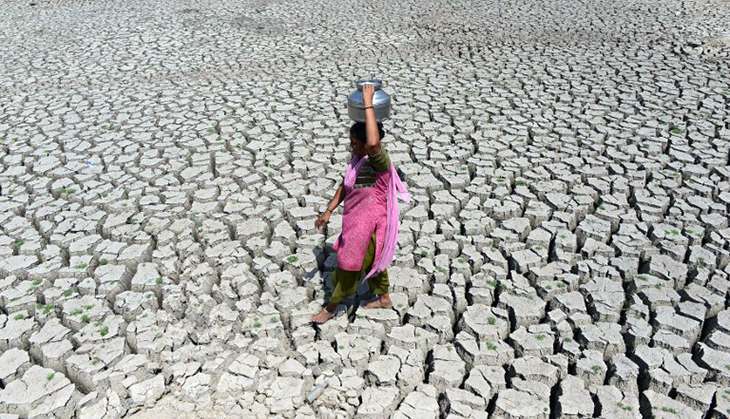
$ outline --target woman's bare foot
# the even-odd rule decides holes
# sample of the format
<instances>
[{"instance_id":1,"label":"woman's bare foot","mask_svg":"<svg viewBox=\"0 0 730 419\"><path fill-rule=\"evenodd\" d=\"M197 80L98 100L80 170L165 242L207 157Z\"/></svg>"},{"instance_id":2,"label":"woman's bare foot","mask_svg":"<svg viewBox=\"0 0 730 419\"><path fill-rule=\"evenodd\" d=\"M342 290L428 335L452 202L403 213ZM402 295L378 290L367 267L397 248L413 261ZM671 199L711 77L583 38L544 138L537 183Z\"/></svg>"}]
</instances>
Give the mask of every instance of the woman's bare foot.
<instances>
[{"instance_id":1,"label":"woman's bare foot","mask_svg":"<svg viewBox=\"0 0 730 419\"><path fill-rule=\"evenodd\" d=\"M319 325L326 323L328 320L332 319L335 315L334 311L330 312L326 307L323 307L319 313L315 315L311 318L312 323Z\"/></svg>"},{"instance_id":2,"label":"woman's bare foot","mask_svg":"<svg viewBox=\"0 0 730 419\"><path fill-rule=\"evenodd\" d=\"M384 294L377 297L369 302L363 306L363 308L370 309L382 308L385 309L392 308L392 302L388 294Z\"/></svg>"}]
</instances>

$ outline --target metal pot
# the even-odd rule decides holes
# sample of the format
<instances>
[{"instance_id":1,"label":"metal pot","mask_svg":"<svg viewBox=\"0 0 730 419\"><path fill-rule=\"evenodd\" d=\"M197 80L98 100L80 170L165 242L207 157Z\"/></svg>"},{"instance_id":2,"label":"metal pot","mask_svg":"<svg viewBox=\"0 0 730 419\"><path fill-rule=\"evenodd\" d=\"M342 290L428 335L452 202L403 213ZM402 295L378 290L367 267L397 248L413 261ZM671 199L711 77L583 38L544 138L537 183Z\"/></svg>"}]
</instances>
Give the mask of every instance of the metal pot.
<instances>
[{"instance_id":1,"label":"metal pot","mask_svg":"<svg viewBox=\"0 0 730 419\"><path fill-rule=\"evenodd\" d=\"M381 121L390 117L391 107L391 98L386 92L382 90L382 80L374 80L359 80L355 82L357 89L349 95L347 104L349 117L354 121L365 122L365 113L363 101L362 89L363 85L370 84L374 86L373 105L377 121Z\"/></svg>"}]
</instances>

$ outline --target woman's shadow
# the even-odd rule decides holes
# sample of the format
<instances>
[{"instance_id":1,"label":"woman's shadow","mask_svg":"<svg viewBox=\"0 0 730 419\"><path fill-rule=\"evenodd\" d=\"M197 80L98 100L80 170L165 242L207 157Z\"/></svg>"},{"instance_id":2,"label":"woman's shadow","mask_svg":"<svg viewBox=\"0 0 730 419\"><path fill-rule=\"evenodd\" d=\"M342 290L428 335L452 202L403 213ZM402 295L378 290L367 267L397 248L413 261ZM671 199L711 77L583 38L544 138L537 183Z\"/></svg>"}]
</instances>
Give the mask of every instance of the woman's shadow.
<instances>
[{"instance_id":1,"label":"woman's shadow","mask_svg":"<svg viewBox=\"0 0 730 419\"><path fill-rule=\"evenodd\" d=\"M331 299L334 288L333 277L337 264L336 259L336 253L328 243L312 248L313 255L318 262L317 268L304 273L304 281L315 279L318 273L322 280L322 284L324 301L322 307ZM345 310L349 322L354 321L357 309L360 307L361 302L366 301L372 297L370 290L366 282L360 280L355 295L345 298L338 307L337 315L341 315L341 310Z\"/></svg>"}]
</instances>

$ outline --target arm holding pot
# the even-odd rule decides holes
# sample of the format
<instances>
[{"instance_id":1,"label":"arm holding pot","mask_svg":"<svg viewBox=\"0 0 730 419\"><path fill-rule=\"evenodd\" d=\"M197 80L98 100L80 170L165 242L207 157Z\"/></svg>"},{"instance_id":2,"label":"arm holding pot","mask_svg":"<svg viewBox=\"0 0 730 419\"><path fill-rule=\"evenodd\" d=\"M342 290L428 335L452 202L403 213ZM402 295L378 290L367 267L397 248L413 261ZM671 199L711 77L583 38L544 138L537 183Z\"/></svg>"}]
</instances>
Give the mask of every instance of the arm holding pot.
<instances>
[{"instance_id":1,"label":"arm holding pot","mask_svg":"<svg viewBox=\"0 0 730 419\"><path fill-rule=\"evenodd\" d=\"M380 138L377 119L376 120L376 115L373 105L373 100L375 88L372 84L366 84L362 86L363 102L365 110L366 135L367 141L365 146L367 154L372 155L378 153L380 150Z\"/></svg>"}]
</instances>

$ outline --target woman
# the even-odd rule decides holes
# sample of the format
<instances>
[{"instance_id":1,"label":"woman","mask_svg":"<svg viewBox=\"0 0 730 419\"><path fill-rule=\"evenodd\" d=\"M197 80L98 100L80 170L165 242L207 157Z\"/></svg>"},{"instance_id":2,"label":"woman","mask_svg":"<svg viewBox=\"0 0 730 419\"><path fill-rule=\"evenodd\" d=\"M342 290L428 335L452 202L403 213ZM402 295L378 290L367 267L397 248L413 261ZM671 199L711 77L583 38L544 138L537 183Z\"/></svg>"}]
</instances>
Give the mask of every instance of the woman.
<instances>
[{"instance_id":1,"label":"woman","mask_svg":"<svg viewBox=\"0 0 730 419\"><path fill-rule=\"evenodd\" d=\"M324 211L315 222L315 227L320 228L328 222L331 214L344 199L342 232L333 247L337 254L338 265L333 277L334 288L330 300L322 310L311 319L315 324L322 324L334 317L337 306L345 299L355 294L359 279L363 276L375 298L366 304L364 308L391 308L392 304L388 293L389 285L387 267L392 261L397 243L399 220L397 197L408 199L407 192L380 141L383 136L382 124L377 122L373 104L374 87L366 84L363 88L363 99L366 123L358 122L350 128L350 141L352 156L343 181Z\"/></svg>"}]
</instances>

